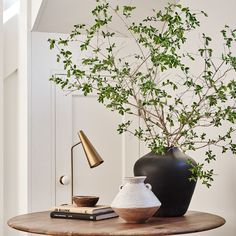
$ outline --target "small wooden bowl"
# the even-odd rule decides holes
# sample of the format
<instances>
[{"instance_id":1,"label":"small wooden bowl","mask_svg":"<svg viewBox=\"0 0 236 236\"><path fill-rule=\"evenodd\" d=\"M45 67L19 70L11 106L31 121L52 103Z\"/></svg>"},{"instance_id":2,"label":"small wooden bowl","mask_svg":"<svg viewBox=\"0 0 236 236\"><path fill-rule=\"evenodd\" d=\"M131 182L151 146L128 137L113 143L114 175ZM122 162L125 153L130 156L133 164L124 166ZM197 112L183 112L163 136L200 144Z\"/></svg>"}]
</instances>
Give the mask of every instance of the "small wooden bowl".
<instances>
[{"instance_id":1,"label":"small wooden bowl","mask_svg":"<svg viewBox=\"0 0 236 236\"><path fill-rule=\"evenodd\" d=\"M95 196L73 196L73 202L79 207L91 207L95 206L99 199L99 197Z\"/></svg>"}]
</instances>

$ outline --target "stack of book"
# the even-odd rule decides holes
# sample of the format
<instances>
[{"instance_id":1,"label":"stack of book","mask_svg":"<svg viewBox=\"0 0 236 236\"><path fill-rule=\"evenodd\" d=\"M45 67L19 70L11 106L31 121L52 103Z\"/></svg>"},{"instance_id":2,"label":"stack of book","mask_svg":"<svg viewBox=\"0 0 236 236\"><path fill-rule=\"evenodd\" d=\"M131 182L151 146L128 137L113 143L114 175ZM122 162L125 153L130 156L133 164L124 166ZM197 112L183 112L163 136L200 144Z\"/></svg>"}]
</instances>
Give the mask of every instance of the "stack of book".
<instances>
[{"instance_id":1,"label":"stack of book","mask_svg":"<svg viewBox=\"0 0 236 236\"><path fill-rule=\"evenodd\" d=\"M50 216L53 218L75 219L84 220L90 220L94 221L107 219L117 217L117 215L112 209L110 206L98 205L94 207L78 207L74 205L61 205L63 206L54 207L50 213Z\"/></svg>"}]
</instances>

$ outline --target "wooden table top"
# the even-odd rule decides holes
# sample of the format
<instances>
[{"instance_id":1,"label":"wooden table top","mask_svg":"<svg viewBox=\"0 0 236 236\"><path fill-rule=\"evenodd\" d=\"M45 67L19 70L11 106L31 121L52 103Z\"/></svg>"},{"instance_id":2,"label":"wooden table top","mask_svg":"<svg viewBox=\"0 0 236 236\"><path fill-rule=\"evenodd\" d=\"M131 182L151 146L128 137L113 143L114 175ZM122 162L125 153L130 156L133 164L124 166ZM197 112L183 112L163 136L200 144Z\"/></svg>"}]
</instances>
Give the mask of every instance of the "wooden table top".
<instances>
[{"instance_id":1,"label":"wooden table top","mask_svg":"<svg viewBox=\"0 0 236 236\"><path fill-rule=\"evenodd\" d=\"M49 212L40 212L27 214L14 217L8 221L8 225L13 228L22 231L46 235L61 236L87 236L85 235L94 236L106 236L110 235L119 236L124 236L128 235L137 236L153 236L168 235L183 234L203 231L213 229L223 225L225 221L222 217L208 213L192 211L188 211L183 217L161 218L150 218L147 223L141 224L135 224L125 223L121 218L116 218L98 221L91 221L67 219L60 219L50 218Z\"/></svg>"}]
</instances>

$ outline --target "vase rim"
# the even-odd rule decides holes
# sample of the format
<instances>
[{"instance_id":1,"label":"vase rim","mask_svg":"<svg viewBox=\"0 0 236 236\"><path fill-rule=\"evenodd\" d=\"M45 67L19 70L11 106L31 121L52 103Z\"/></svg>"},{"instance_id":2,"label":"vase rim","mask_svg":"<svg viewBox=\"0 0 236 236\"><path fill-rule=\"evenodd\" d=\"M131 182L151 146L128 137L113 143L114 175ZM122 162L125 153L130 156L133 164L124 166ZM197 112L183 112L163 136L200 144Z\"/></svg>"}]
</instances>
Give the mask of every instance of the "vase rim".
<instances>
[{"instance_id":1,"label":"vase rim","mask_svg":"<svg viewBox=\"0 0 236 236\"><path fill-rule=\"evenodd\" d=\"M125 183L140 183L144 182L144 181L146 178L146 176L135 176L133 177L124 177L123 179Z\"/></svg>"},{"instance_id":2,"label":"vase rim","mask_svg":"<svg viewBox=\"0 0 236 236\"><path fill-rule=\"evenodd\" d=\"M165 153L178 150L181 151L183 150L179 147L177 146L166 146L165 149ZM150 152L154 153L156 152L152 151Z\"/></svg>"}]
</instances>

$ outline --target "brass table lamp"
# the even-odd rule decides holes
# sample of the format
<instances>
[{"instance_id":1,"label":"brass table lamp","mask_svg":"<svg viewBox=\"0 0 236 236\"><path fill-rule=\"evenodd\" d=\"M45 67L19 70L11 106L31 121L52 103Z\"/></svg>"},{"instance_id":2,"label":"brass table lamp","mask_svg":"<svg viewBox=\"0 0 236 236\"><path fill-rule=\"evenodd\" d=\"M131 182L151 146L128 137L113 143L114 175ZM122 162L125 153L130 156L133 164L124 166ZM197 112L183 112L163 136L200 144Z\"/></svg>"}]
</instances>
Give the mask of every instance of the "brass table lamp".
<instances>
[{"instance_id":1,"label":"brass table lamp","mask_svg":"<svg viewBox=\"0 0 236 236\"><path fill-rule=\"evenodd\" d=\"M71 147L71 201L73 204L72 196L73 198L74 192L74 182L73 178L74 174L74 160L73 149L80 144L82 144L82 146L86 155L90 168L93 168L103 163L103 160L99 154L93 146L87 137L81 129L78 133L79 139L80 137L80 142L77 143Z\"/></svg>"}]
</instances>

